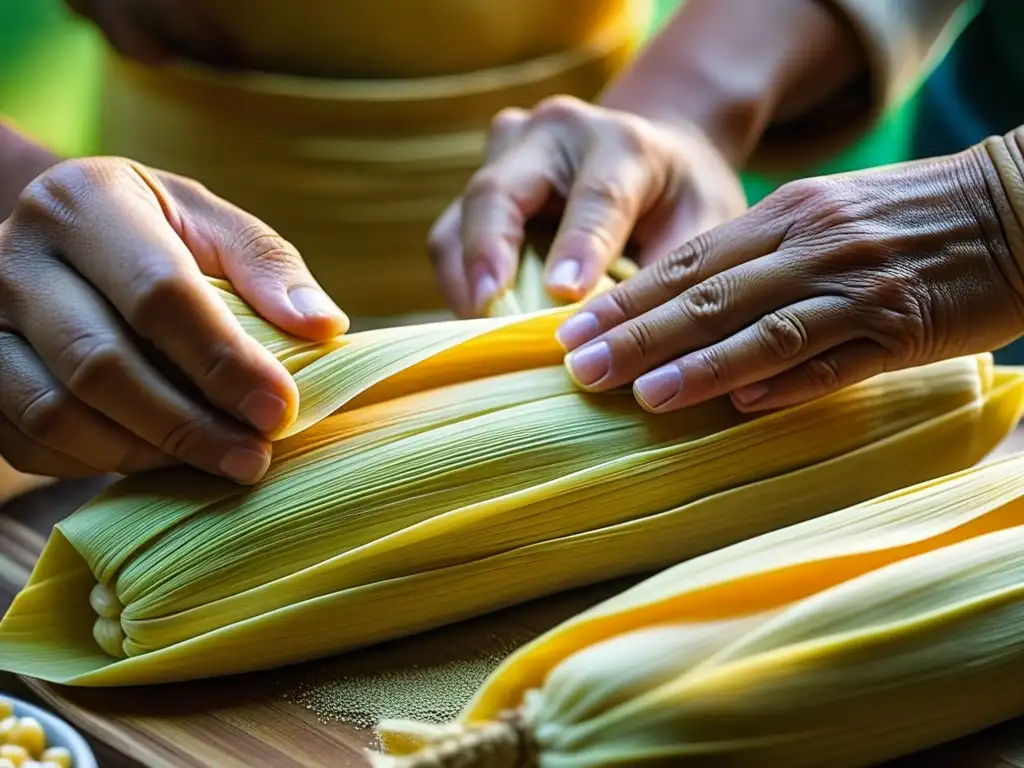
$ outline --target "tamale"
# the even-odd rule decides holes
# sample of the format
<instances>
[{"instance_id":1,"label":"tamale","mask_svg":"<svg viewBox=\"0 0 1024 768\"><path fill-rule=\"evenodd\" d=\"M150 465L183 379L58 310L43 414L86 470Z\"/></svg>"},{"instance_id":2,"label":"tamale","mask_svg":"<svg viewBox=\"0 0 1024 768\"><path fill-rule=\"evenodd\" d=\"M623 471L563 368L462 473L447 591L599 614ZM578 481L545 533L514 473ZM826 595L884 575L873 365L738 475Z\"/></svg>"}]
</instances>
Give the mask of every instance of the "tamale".
<instances>
[{"instance_id":1,"label":"tamale","mask_svg":"<svg viewBox=\"0 0 1024 768\"><path fill-rule=\"evenodd\" d=\"M802 406L754 418L737 412L726 397L670 415L647 414L626 391L595 395L576 390L565 371L553 332L573 307L548 307L530 286L540 272L528 262L519 291L494 309L542 307L527 314L369 331L318 345L288 337L260 319L221 282L211 282L245 329L284 362L296 381L301 397L297 420L278 437L272 469L257 487L246 489L188 468L169 468L121 480L56 527L29 582L0 624L0 668L61 683L96 686L152 683L235 673L328 655L437 626L574 586L653 569L976 463L1017 423L1024 400L1024 375L981 354L885 375Z\"/></svg>"},{"instance_id":2,"label":"tamale","mask_svg":"<svg viewBox=\"0 0 1024 768\"><path fill-rule=\"evenodd\" d=\"M516 652L487 680L458 723L438 726L399 722L382 723L381 732L394 755L377 757L374 764L383 767L592 768L629 765L825 766L835 768L871 765L974 732L1024 713L1024 691L1018 683L1024 668L1024 457L1022 453L758 537L675 566L562 624Z\"/></svg>"}]
</instances>

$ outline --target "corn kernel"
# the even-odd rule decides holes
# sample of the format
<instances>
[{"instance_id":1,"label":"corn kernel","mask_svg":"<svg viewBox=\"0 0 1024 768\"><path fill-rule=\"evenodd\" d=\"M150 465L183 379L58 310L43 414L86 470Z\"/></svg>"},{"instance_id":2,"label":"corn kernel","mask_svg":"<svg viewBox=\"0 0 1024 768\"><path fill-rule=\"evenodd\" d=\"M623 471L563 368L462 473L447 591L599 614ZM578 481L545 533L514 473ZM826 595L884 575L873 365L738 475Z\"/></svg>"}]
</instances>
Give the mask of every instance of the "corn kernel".
<instances>
[{"instance_id":1,"label":"corn kernel","mask_svg":"<svg viewBox=\"0 0 1024 768\"><path fill-rule=\"evenodd\" d=\"M8 742L10 734L17 724L18 720L16 716L11 715L0 720L0 745Z\"/></svg>"},{"instance_id":2,"label":"corn kernel","mask_svg":"<svg viewBox=\"0 0 1024 768\"><path fill-rule=\"evenodd\" d=\"M8 736L8 744L23 746L33 758L40 756L46 747L46 734L40 722L32 717L21 717Z\"/></svg>"},{"instance_id":3,"label":"corn kernel","mask_svg":"<svg viewBox=\"0 0 1024 768\"><path fill-rule=\"evenodd\" d=\"M8 718L14 714L14 706L12 700L0 696L0 720Z\"/></svg>"},{"instance_id":4,"label":"corn kernel","mask_svg":"<svg viewBox=\"0 0 1024 768\"><path fill-rule=\"evenodd\" d=\"M70 752L66 747L55 746L46 749L42 754L41 759L44 763L53 763L58 768L72 768L72 756Z\"/></svg>"},{"instance_id":5,"label":"corn kernel","mask_svg":"<svg viewBox=\"0 0 1024 768\"><path fill-rule=\"evenodd\" d=\"M25 762L29 760L31 756L28 751L24 746L13 744L0 745L0 758L5 758L13 764L16 768L20 768Z\"/></svg>"}]
</instances>

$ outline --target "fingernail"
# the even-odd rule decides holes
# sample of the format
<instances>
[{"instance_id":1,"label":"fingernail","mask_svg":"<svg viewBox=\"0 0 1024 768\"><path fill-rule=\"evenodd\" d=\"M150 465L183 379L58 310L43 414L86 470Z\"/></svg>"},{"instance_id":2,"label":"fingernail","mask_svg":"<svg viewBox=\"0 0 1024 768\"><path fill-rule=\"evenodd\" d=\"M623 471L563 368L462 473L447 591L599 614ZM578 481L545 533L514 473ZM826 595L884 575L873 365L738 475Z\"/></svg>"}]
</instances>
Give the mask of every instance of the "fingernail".
<instances>
[{"instance_id":1,"label":"fingernail","mask_svg":"<svg viewBox=\"0 0 1024 768\"><path fill-rule=\"evenodd\" d=\"M600 342L580 348L571 354L567 360L567 365L574 380L582 386L590 386L600 381L609 373L611 365L610 350L606 342Z\"/></svg>"},{"instance_id":2,"label":"fingernail","mask_svg":"<svg viewBox=\"0 0 1024 768\"><path fill-rule=\"evenodd\" d=\"M768 392L768 387L764 384L760 383L757 383L737 388L731 392L733 396L741 405L751 405L764 397Z\"/></svg>"},{"instance_id":3,"label":"fingernail","mask_svg":"<svg viewBox=\"0 0 1024 768\"><path fill-rule=\"evenodd\" d=\"M294 307L299 313L307 316L344 318L345 314L323 291L317 288L306 286L302 286L292 289L289 293L289 297Z\"/></svg>"},{"instance_id":4,"label":"fingernail","mask_svg":"<svg viewBox=\"0 0 1024 768\"><path fill-rule=\"evenodd\" d=\"M654 410L664 405L677 396L682 387L682 376L678 366L668 365L657 369L638 378L634 384L634 393L644 407L650 410Z\"/></svg>"},{"instance_id":5,"label":"fingernail","mask_svg":"<svg viewBox=\"0 0 1024 768\"><path fill-rule=\"evenodd\" d=\"M575 291L578 287L581 270L579 262L570 259L561 261L554 265L548 278L548 286L551 288L557 288L569 291Z\"/></svg>"},{"instance_id":6,"label":"fingernail","mask_svg":"<svg viewBox=\"0 0 1024 768\"><path fill-rule=\"evenodd\" d=\"M254 427L264 433L271 433L279 428L285 416L287 405L285 401L277 396L265 391L256 390L249 393L240 402L238 408L240 415Z\"/></svg>"},{"instance_id":7,"label":"fingernail","mask_svg":"<svg viewBox=\"0 0 1024 768\"><path fill-rule=\"evenodd\" d=\"M243 485L251 485L263 476L270 464L270 457L269 453L238 447L233 447L226 452L219 465L220 471L227 477Z\"/></svg>"},{"instance_id":8,"label":"fingernail","mask_svg":"<svg viewBox=\"0 0 1024 768\"><path fill-rule=\"evenodd\" d=\"M499 288L498 282L491 274L484 274L478 278L475 284L474 295L474 305L477 311L481 313L487 309L489 302L497 295Z\"/></svg>"},{"instance_id":9,"label":"fingernail","mask_svg":"<svg viewBox=\"0 0 1024 768\"><path fill-rule=\"evenodd\" d=\"M566 320L556 332L556 339L567 352L596 337L600 330L600 323L595 314L588 312L580 312Z\"/></svg>"}]
</instances>

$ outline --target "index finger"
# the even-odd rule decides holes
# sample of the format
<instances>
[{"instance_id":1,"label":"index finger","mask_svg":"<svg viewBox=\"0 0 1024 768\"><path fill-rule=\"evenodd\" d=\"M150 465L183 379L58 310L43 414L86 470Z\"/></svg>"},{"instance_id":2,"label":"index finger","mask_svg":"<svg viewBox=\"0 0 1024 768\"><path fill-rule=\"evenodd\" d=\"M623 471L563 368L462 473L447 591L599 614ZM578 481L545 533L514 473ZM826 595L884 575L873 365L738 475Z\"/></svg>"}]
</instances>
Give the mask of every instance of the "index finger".
<instances>
[{"instance_id":1,"label":"index finger","mask_svg":"<svg viewBox=\"0 0 1024 768\"><path fill-rule=\"evenodd\" d=\"M618 326L651 311L713 276L756 258L775 252L782 245L788 225L784 217L775 215L766 209L755 207L748 212L692 239L608 292L597 296L584 304L580 311L565 321L557 332L558 341L570 352Z\"/></svg>"},{"instance_id":2,"label":"index finger","mask_svg":"<svg viewBox=\"0 0 1024 768\"><path fill-rule=\"evenodd\" d=\"M570 191L563 216L549 254L547 273L547 287L554 297L572 301L579 300L594 288L613 260L622 253L646 202L651 196L651 175L641 163L623 156L613 146L599 145L597 152L585 161Z\"/></svg>"},{"instance_id":3,"label":"index finger","mask_svg":"<svg viewBox=\"0 0 1024 768\"><path fill-rule=\"evenodd\" d=\"M465 275L472 291L474 309L480 314L498 293L514 281L528 221L542 211L563 180L571 176L571 169L566 167L566 153L560 149L559 138L554 131L543 125L527 131L521 143L509 149L496 160L479 171L468 184L462 204L461 231Z\"/></svg>"}]
</instances>

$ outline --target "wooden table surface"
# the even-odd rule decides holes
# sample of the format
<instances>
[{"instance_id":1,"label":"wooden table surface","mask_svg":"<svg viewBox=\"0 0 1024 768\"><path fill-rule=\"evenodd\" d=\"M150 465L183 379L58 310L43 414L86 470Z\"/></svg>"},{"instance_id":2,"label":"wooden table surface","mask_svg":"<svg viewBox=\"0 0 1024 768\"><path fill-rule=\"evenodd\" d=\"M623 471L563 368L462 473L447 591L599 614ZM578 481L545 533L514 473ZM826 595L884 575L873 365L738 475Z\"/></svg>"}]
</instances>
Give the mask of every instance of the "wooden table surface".
<instances>
[{"instance_id":1,"label":"wooden table surface","mask_svg":"<svg viewBox=\"0 0 1024 768\"><path fill-rule=\"evenodd\" d=\"M345 768L366 765L362 750L373 741L366 724L314 706L300 694L311 682L382 674L414 688L414 671L425 665L492 664L505 652L586 607L626 587L631 579L586 589L538 601L411 638L340 657L269 672L202 682L130 689L74 689L0 675L0 689L39 702L63 716L89 737L103 768L159 768L166 766L226 768L289 768L293 766ZM100 490L104 481L73 481L38 489L0 506L0 608L5 608L28 576L52 525ZM889 768L988 768L1024 766L1024 719L892 764ZM993 455L1024 449L1024 429L1019 429Z\"/></svg>"}]
</instances>

